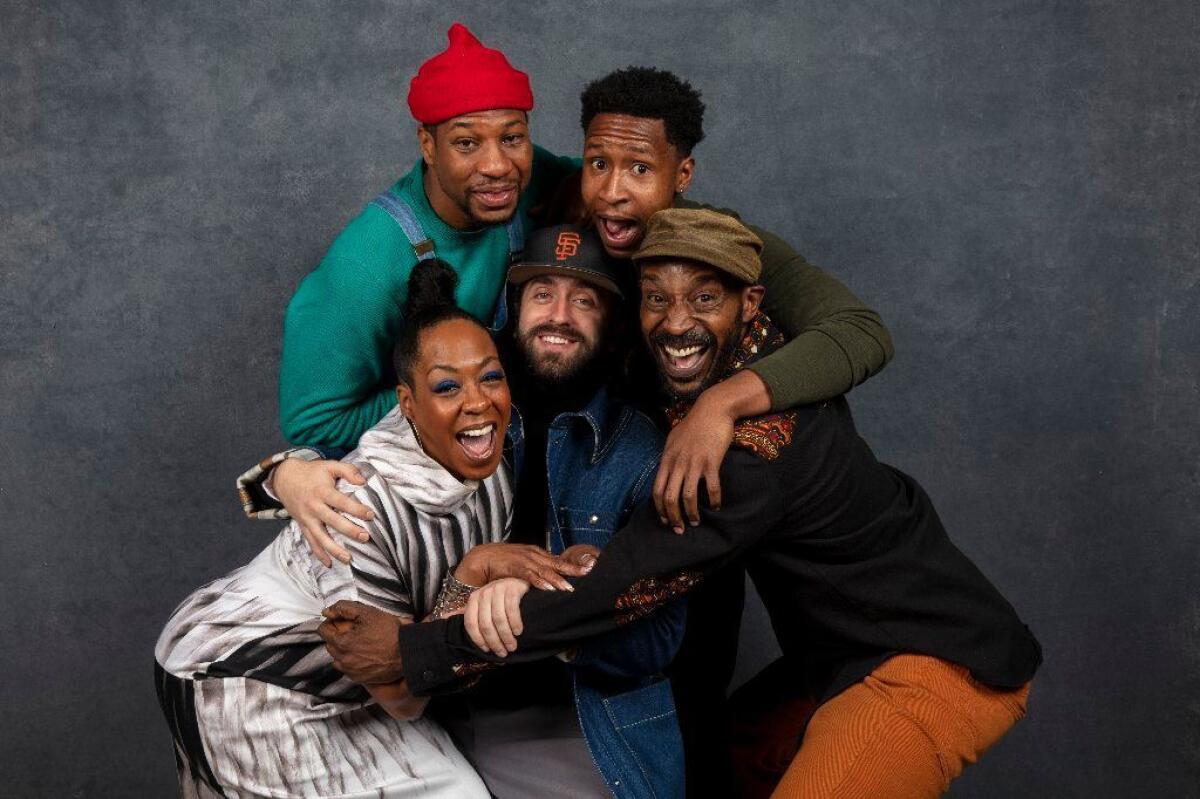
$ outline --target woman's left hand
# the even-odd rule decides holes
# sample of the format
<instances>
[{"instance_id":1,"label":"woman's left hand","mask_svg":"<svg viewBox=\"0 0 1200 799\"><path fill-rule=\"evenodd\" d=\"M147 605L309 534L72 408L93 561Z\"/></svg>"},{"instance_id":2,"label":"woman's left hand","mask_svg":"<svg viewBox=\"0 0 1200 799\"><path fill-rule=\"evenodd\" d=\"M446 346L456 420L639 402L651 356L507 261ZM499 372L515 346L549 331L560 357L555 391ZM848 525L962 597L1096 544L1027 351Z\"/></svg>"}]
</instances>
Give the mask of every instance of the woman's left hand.
<instances>
[{"instance_id":1,"label":"woman's left hand","mask_svg":"<svg viewBox=\"0 0 1200 799\"><path fill-rule=\"evenodd\" d=\"M517 638L523 630L519 604L521 599L530 588L530 583L516 578L505 578L490 583L472 593L464 614L465 628L473 643L478 647L499 657L504 657L517 649Z\"/></svg>"}]
</instances>

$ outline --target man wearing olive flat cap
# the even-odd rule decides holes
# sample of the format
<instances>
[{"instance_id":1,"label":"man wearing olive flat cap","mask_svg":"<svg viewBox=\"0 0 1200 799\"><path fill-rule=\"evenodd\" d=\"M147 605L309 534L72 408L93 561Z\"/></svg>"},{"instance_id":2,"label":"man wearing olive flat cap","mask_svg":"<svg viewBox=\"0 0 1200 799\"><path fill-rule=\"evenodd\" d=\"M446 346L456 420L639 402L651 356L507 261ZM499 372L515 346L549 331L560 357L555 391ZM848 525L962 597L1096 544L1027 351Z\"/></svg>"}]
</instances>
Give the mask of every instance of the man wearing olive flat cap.
<instances>
[{"instance_id":1,"label":"man wearing olive flat cap","mask_svg":"<svg viewBox=\"0 0 1200 799\"><path fill-rule=\"evenodd\" d=\"M878 462L855 428L846 402L840 398L741 420L721 468L722 506L702 508L700 524L677 536L660 524L653 507L643 506L612 539L589 575L575 579L572 595L530 591L518 605L523 627L516 650L504 658L476 647L460 620L402 626L394 621L400 647L365 651L355 628L324 635L330 650L353 679L369 682L405 677L415 694L451 690L462 678L498 664L537 658L630 623L735 563L743 563L761 595L784 654L783 669L796 686L821 698L775 796L937 796L1024 715L1030 682L1041 661L1041 647L1012 607L950 540L927 495L908 475ZM703 210L671 209L655 214L634 260L640 270L641 332L666 388L668 418L678 421L705 386L737 372L780 346L784 339L761 309L759 243L731 218Z\"/></svg>"}]
</instances>

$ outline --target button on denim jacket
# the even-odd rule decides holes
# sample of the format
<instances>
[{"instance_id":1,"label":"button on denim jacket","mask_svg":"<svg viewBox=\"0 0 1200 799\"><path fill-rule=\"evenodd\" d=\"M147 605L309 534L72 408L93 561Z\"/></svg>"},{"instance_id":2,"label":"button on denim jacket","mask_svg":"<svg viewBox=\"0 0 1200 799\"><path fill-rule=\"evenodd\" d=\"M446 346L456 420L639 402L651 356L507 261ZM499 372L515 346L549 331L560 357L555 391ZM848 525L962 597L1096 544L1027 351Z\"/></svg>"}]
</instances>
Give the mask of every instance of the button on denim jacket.
<instances>
[{"instance_id":1,"label":"button on denim jacket","mask_svg":"<svg viewBox=\"0 0 1200 799\"><path fill-rule=\"evenodd\" d=\"M577 714L590 752L607 785L618 799L683 797L684 791L683 750L670 685L661 672L672 660L682 639L685 617L685 602L679 600L614 632L585 642L571 661ZM592 544L602 549L639 504L649 499L662 447L662 434L645 415L613 399L602 389L582 411L559 414L551 423L547 437L548 517L549 547L555 554L574 544ZM523 459L524 437L520 414L515 408L509 430L514 466L519 479Z\"/></svg>"}]
</instances>

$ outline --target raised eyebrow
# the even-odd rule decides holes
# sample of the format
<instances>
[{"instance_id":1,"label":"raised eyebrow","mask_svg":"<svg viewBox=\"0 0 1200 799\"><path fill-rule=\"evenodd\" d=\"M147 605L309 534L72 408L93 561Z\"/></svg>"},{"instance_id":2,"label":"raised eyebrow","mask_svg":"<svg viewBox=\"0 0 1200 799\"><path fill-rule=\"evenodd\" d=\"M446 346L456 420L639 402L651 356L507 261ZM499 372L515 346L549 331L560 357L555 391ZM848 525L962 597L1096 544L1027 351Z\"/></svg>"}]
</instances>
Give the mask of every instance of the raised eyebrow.
<instances>
[{"instance_id":1,"label":"raised eyebrow","mask_svg":"<svg viewBox=\"0 0 1200 799\"><path fill-rule=\"evenodd\" d=\"M641 155L652 155L655 150L646 143L639 140L627 141L619 142L615 145L621 150Z\"/></svg>"},{"instance_id":2,"label":"raised eyebrow","mask_svg":"<svg viewBox=\"0 0 1200 799\"><path fill-rule=\"evenodd\" d=\"M643 155L653 154L653 149L647 144L640 142L620 142L612 143L612 146L618 149ZM603 148L607 142L603 138L596 140L589 139L585 141L584 146L585 153L597 149Z\"/></svg>"}]
</instances>

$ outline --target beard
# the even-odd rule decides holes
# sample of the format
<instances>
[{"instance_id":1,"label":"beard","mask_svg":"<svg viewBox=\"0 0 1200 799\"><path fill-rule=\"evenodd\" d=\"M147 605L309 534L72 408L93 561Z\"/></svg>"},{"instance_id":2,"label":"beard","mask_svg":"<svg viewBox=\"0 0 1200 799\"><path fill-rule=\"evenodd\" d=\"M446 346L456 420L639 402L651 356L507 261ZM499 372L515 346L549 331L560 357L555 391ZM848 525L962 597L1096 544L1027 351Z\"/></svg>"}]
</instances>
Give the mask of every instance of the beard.
<instances>
[{"instance_id":1,"label":"beard","mask_svg":"<svg viewBox=\"0 0 1200 799\"><path fill-rule=\"evenodd\" d=\"M539 384L550 387L577 382L598 359L598 342L588 340L576 329L568 325L543 324L535 327L518 337L518 343L529 374ZM579 343L578 350L571 355L539 352L535 349L535 342L538 335L556 335Z\"/></svg>"},{"instance_id":2,"label":"beard","mask_svg":"<svg viewBox=\"0 0 1200 799\"><path fill-rule=\"evenodd\" d=\"M663 388L673 403L680 402L690 403L696 401L703 392L723 378L733 353L741 339L741 335L736 331L732 331L713 353L708 371L693 389L681 390L669 379L659 366L661 347L666 346L679 349L695 346L711 348L718 344L716 336L705 329L694 329L681 336L673 335L662 332L656 333L651 339L657 371Z\"/></svg>"},{"instance_id":3,"label":"beard","mask_svg":"<svg viewBox=\"0 0 1200 799\"><path fill-rule=\"evenodd\" d=\"M470 201L470 194L465 194L461 196L451 196L451 200L468 220L467 225L470 230L477 230L491 226L509 223L516 214L518 206L514 206L512 210L502 217L496 215L489 218L481 218L476 212ZM497 212L488 212L484 213L494 214Z\"/></svg>"}]
</instances>

